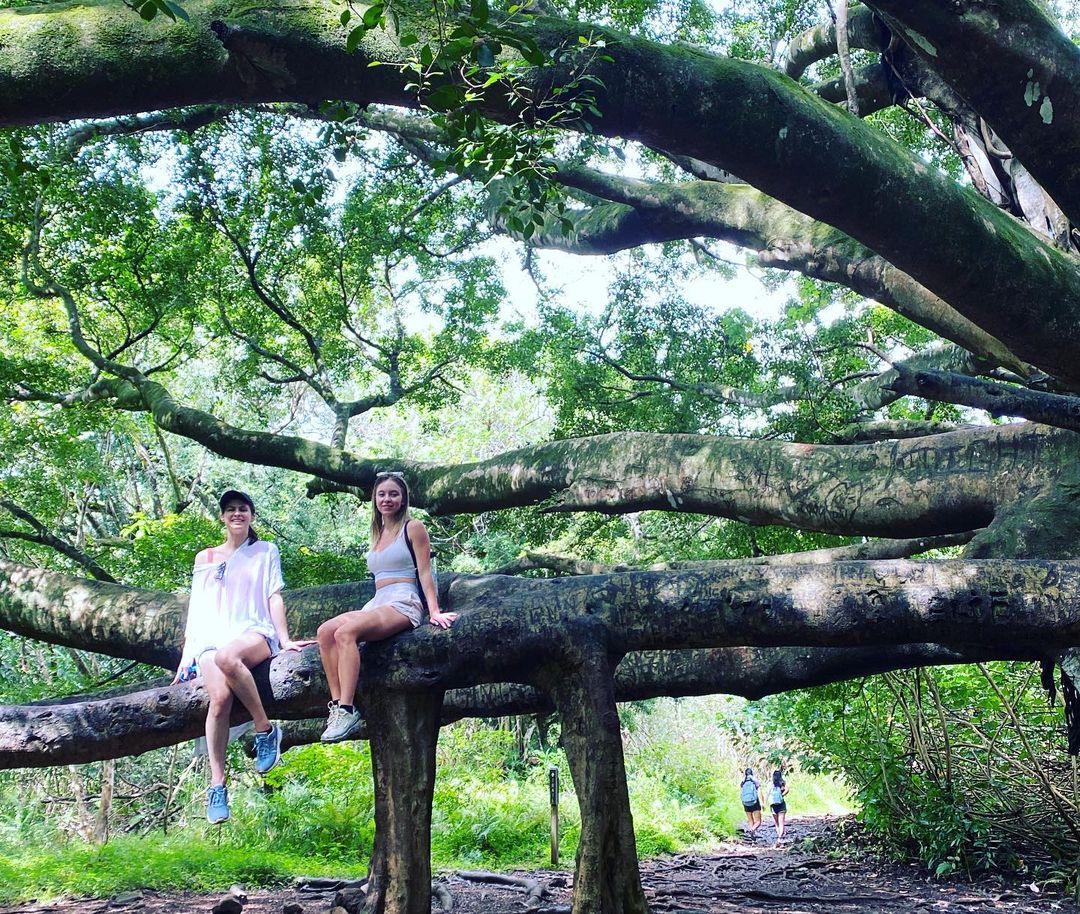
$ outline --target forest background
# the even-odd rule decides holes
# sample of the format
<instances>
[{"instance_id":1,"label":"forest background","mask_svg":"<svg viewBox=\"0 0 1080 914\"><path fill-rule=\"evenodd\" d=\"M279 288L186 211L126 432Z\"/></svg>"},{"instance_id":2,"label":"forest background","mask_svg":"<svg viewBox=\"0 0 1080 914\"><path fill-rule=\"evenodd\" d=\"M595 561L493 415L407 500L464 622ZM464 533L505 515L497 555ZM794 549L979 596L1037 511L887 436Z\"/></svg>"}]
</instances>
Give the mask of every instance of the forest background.
<instances>
[{"instance_id":1,"label":"forest background","mask_svg":"<svg viewBox=\"0 0 1080 914\"><path fill-rule=\"evenodd\" d=\"M886 392L890 367L919 353L947 353L935 333L857 292L715 240L667 241L607 254L591 278L568 284L565 263L540 247L573 247L567 227L525 216L514 180L468 181L470 147L447 159L429 133L391 111L299 111L269 106L242 119L201 111L198 123L130 121L11 130L0 150L6 191L0 229L4 306L0 322L0 378L7 402L0 419L0 554L8 560L156 590L184 590L195 551L219 538L215 494L234 485L254 494L260 531L280 545L290 588L363 578L367 516L355 493L256 460L232 461L162 427L89 368L58 289L78 289L80 333L111 360L133 360L175 400L233 424L345 446L356 456L429 463L475 461L538 442L611 432L692 433L814 443L851 440L870 415L894 432L906 423L937 431L999 422L987 412ZM855 807L893 853L917 855L940 874L1004 867L1063 883L1077 880L1077 759L1065 756L1062 710L1049 704L1036 666L985 664L898 672L749 702L731 698L636 703L622 708L639 849L643 855L704 844L730 834L738 821L737 771L783 763L791 768L796 811ZM294 748L264 789L240 775L234 818L224 839L201 825L201 779L183 747L103 763L0 773L0 897L7 900L65 891L105 894L134 884L191 888L273 880L294 872L362 873L371 844L370 762L363 746ZM681 512L574 513L517 508L426 516L443 571L539 575L763 556L859 545L863 539ZM568 773L550 717L460 722L442 731L433 849L437 865L535 866L546 857L546 772L551 764ZM813 4L760 2L710 7L698 3L578 4L566 13L776 66L793 40L829 13ZM12 704L145 682L160 670L0 632L0 702ZM541 132L485 136L487 151L506 143L520 183L569 223L588 191L558 199L542 161L557 153L573 164L620 163L622 176L670 179L679 164L633 144L587 136L571 141ZM913 99L864 115L870 123L958 182L971 180L947 114ZM822 56L804 78L843 89L840 57ZM749 282L779 304L768 317L745 301ZM565 797L564 855L575 837L572 794ZM958 545L928 540L929 556L957 555ZM1075 36L1075 12L1063 4L1053 12ZM602 56L603 45L584 40L583 55ZM877 58L855 47L856 65Z\"/></svg>"}]
</instances>

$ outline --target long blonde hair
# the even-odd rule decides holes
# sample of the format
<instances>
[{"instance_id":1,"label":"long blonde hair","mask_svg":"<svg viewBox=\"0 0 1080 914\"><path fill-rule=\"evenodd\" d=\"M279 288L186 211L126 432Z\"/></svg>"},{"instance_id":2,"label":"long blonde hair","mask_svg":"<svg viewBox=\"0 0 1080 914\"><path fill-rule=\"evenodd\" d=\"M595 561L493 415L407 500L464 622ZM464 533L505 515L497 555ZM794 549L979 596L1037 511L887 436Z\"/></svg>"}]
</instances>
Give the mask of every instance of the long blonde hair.
<instances>
[{"instance_id":1,"label":"long blonde hair","mask_svg":"<svg viewBox=\"0 0 1080 914\"><path fill-rule=\"evenodd\" d=\"M396 536L400 529L411 517L409 510L409 490L402 474L395 472L381 472L376 475L372 490L371 503L372 515L370 531L371 535L371 548L376 549L384 531L383 518L376 505L376 491L379 485L387 481L393 481L399 486L403 494L401 510L397 513L388 526L391 532Z\"/></svg>"}]
</instances>

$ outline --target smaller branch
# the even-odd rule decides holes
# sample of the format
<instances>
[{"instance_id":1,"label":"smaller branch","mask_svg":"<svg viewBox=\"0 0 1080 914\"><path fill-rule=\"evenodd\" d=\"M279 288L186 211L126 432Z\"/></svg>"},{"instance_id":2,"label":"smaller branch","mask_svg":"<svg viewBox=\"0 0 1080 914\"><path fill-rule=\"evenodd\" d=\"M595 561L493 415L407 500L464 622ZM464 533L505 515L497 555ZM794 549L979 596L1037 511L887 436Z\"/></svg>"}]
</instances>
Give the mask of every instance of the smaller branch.
<instances>
[{"instance_id":1,"label":"smaller branch","mask_svg":"<svg viewBox=\"0 0 1080 914\"><path fill-rule=\"evenodd\" d=\"M1034 391L1001 385L988 381L941 371L909 371L898 365L897 378L888 386L899 393L983 409L995 417L1013 416L1056 427L1080 431L1080 397Z\"/></svg>"},{"instance_id":2,"label":"smaller branch","mask_svg":"<svg viewBox=\"0 0 1080 914\"><path fill-rule=\"evenodd\" d=\"M209 105L191 109L175 109L149 114L95 121L67 132L65 145L69 154L73 156L84 146L95 139L106 136L129 135L149 132L178 130L189 134L212 123L222 120L235 109L228 106Z\"/></svg>"},{"instance_id":3,"label":"smaller branch","mask_svg":"<svg viewBox=\"0 0 1080 914\"><path fill-rule=\"evenodd\" d=\"M258 276L258 254L252 254L237 235L229 228L224 219L216 219L219 230L231 241L244 264L251 287L260 301L303 339L312 357L316 371L325 378L326 372L323 364L321 349L318 342L312 334L284 303L278 300L262 283Z\"/></svg>"},{"instance_id":4,"label":"smaller branch","mask_svg":"<svg viewBox=\"0 0 1080 914\"><path fill-rule=\"evenodd\" d=\"M848 110L853 116L859 117L859 106L855 83L855 77L851 63L848 32L848 15L847 0L831 0L830 6L835 25L834 29L836 45L844 80Z\"/></svg>"},{"instance_id":5,"label":"smaller branch","mask_svg":"<svg viewBox=\"0 0 1080 914\"><path fill-rule=\"evenodd\" d=\"M758 392L740 389L727 385L706 382L690 384L660 375L633 373L601 351L593 351L589 353L598 358L622 376L634 382L661 384L682 392L694 392L714 400L763 409L802 398L804 394L801 388L790 386L784 387L774 391ZM648 392L641 392L637 396L647 396Z\"/></svg>"},{"instance_id":6,"label":"smaller branch","mask_svg":"<svg viewBox=\"0 0 1080 914\"><path fill-rule=\"evenodd\" d=\"M422 198L421 200L406 217L402 220L404 224L410 223L432 203L455 186L467 180L466 175L457 175L435 188Z\"/></svg>"},{"instance_id":7,"label":"smaller branch","mask_svg":"<svg viewBox=\"0 0 1080 914\"><path fill-rule=\"evenodd\" d=\"M810 66L837 53L838 49L838 19L811 28L792 39L779 63L779 69L792 79L799 79ZM888 46L890 34L883 22L867 6L858 6L844 12L847 25L846 35L848 46L873 51L884 51Z\"/></svg>"},{"instance_id":8,"label":"smaller branch","mask_svg":"<svg viewBox=\"0 0 1080 914\"><path fill-rule=\"evenodd\" d=\"M934 421L910 420L880 420L861 423L853 423L843 428L833 435L833 442L839 444L851 444L932 436L949 432L970 429L976 426Z\"/></svg>"},{"instance_id":9,"label":"smaller branch","mask_svg":"<svg viewBox=\"0 0 1080 914\"><path fill-rule=\"evenodd\" d=\"M625 564L607 565L544 552L528 551L522 556L489 573L494 574L516 575L525 571L543 569L570 576L607 574L634 571L706 570L744 565L809 565L828 564L841 561L909 558L929 550L964 545L974 537L976 530L962 533L894 540L879 540L845 546L791 553L785 553L749 558L663 562L642 567Z\"/></svg>"},{"instance_id":10,"label":"smaller branch","mask_svg":"<svg viewBox=\"0 0 1080 914\"><path fill-rule=\"evenodd\" d=\"M43 522L14 502L6 499L0 501L0 506L33 528L34 534L17 531L0 531L0 538L17 539L44 545L57 551L88 571L94 578L111 583L117 583L116 579L92 558L80 550L51 533Z\"/></svg>"}]
</instances>

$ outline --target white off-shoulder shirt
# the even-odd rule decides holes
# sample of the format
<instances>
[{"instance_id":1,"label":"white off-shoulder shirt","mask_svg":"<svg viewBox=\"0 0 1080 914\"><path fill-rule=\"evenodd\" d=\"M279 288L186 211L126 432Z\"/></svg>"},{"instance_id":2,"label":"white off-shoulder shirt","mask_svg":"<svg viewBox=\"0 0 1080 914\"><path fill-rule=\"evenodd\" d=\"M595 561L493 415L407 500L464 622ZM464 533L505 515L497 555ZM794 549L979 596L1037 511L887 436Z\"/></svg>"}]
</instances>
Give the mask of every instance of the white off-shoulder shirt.
<instances>
[{"instance_id":1,"label":"white off-shoulder shirt","mask_svg":"<svg viewBox=\"0 0 1080 914\"><path fill-rule=\"evenodd\" d=\"M195 658L209 650L220 648L246 632L255 632L267 638L273 654L280 649L274 624L269 611L269 598L284 587L279 550L274 543L258 539L255 543L243 545L224 561L214 559L214 550L206 550L205 557L211 559L194 565L183 651L184 658Z\"/></svg>"}]
</instances>

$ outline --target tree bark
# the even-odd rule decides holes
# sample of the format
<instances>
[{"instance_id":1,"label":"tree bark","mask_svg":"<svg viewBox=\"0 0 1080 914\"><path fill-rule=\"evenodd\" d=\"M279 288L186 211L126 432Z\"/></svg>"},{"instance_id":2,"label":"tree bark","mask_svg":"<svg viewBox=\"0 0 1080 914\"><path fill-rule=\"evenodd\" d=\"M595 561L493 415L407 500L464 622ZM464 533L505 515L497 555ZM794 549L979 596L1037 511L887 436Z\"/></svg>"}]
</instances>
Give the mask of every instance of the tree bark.
<instances>
[{"instance_id":1,"label":"tree bark","mask_svg":"<svg viewBox=\"0 0 1080 914\"><path fill-rule=\"evenodd\" d=\"M930 400L970 406L988 411L993 416L1023 417L1035 422L1080 432L1080 397L1024 389L946 372L901 370L891 386L899 392L923 397Z\"/></svg>"},{"instance_id":2,"label":"tree bark","mask_svg":"<svg viewBox=\"0 0 1080 914\"><path fill-rule=\"evenodd\" d=\"M564 630L554 661L543 665L536 673L537 684L554 700L562 723L562 737L581 811L581 831L577 851L573 890L573 914L646 914L648 907L640 881L632 817L629 803L620 726L613 684L614 661L607 647L608 636L604 628L585 620Z\"/></svg>"},{"instance_id":3,"label":"tree bark","mask_svg":"<svg viewBox=\"0 0 1080 914\"><path fill-rule=\"evenodd\" d=\"M618 701L724 693L752 698L909 667L997 660L1053 660L1054 650L1046 644L1009 645L968 644L952 647L930 644L861 648L732 648L636 652L626 655L615 670L615 693ZM205 692L196 685L159 685L129 687L121 693L21 706L0 706L0 768L28 768L98 761L176 744L201 735L207 708ZM263 666L255 670L257 683L269 676L261 691L270 694L265 703L269 714L278 719L299 718L284 723L284 748L317 742L325 725L326 689L312 651L281 656L267 672ZM469 717L492 717L555 711L552 700L532 686L515 683L487 683L448 691L442 709L442 724ZM369 736L366 721L357 738Z\"/></svg>"},{"instance_id":4,"label":"tree bark","mask_svg":"<svg viewBox=\"0 0 1080 914\"><path fill-rule=\"evenodd\" d=\"M435 777L435 754L443 693L437 690L415 693L364 689L364 707L371 734L372 761L375 785L376 852L372 857L365 910L373 914L431 914L431 869L430 854L431 814Z\"/></svg>"},{"instance_id":5,"label":"tree bark","mask_svg":"<svg viewBox=\"0 0 1080 914\"><path fill-rule=\"evenodd\" d=\"M1075 225L1080 225L1080 168L1074 151L1080 148L1080 51L1039 3L1029 0L985 0L979 3L977 15L964 7L927 0L872 0L868 5L880 12L929 68L941 75L993 128ZM956 53L968 49L980 49L975 53Z\"/></svg>"}]
</instances>

